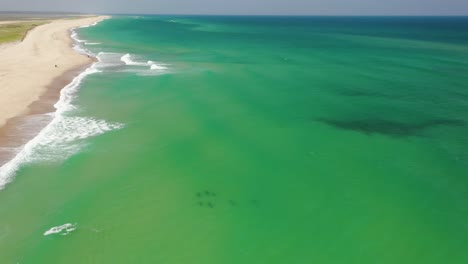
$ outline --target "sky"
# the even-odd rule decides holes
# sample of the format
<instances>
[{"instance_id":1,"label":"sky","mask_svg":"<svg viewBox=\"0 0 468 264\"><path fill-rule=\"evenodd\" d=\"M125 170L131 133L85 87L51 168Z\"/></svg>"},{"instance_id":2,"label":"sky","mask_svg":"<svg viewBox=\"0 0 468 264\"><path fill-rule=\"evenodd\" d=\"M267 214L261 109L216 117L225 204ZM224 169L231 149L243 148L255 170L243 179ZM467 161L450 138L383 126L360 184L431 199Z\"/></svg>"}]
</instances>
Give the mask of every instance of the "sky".
<instances>
[{"instance_id":1,"label":"sky","mask_svg":"<svg viewBox=\"0 0 468 264\"><path fill-rule=\"evenodd\" d=\"M103 13L112 14L121 13L138 14L193 14L248 15L444 15L468 15L468 0L0 0L0 11L28 11L61 12Z\"/></svg>"}]
</instances>

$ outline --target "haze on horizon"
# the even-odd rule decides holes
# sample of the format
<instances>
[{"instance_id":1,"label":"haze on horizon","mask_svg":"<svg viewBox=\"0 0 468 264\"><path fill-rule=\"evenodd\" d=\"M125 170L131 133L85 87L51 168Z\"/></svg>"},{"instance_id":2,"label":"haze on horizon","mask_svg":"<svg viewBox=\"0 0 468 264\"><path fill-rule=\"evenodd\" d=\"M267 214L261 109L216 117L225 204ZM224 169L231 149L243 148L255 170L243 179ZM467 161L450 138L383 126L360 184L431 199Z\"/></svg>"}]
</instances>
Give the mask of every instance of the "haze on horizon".
<instances>
[{"instance_id":1,"label":"haze on horizon","mask_svg":"<svg viewBox=\"0 0 468 264\"><path fill-rule=\"evenodd\" d=\"M468 15L468 0L462 0L335 0L228 0L200 0L196 1L192 0L87 0L41 0L39 5L38 0L1 0L0 5L0 11L39 12L71 12L117 14L208 14L231 15L419 15L437 15L441 16L462 15Z\"/></svg>"}]
</instances>

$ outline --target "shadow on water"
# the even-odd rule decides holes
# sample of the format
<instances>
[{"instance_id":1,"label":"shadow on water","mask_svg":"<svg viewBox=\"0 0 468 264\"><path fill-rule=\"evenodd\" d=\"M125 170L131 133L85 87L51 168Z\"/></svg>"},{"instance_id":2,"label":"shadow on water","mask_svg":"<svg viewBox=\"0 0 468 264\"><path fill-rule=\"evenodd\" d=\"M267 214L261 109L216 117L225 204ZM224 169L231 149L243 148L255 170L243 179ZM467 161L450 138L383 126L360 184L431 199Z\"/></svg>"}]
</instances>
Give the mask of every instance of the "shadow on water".
<instances>
[{"instance_id":1,"label":"shadow on water","mask_svg":"<svg viewBox=\"0 0 468 264\"><path fill-rule=\"evenodd\" d=\"M315 120L339 129L356 131L362 133L369 135L375 134L379 134L397 137L419 136L425 130L441 126L465 126L464 122L460 120L450 119L435 119L417 123L409 123L399 122L381 119L369 119L347 120L343 120L323 118L320 118Z\"/></svg>"},{"instance_id":2,"label":"shadow on water","mask_svg":"<svg viewBox=\"0 0 468 264\"><path fill-rule=\"evenodd\" d=\"M203 191L200 191L195 193L196 200L196 204L200 207L208 208L212 209L216 207L217 206L221 206L227 202L227 204L231 207L235 207L242 204L237 201L238 200L230 199L225 200L223 199L219 199L218 194L215 192L207 190ZM244 202L244 205L249 206L253 206L258 207L259 203L259 201L255 199L252 200Z\"/></svg>"}]
</instances>

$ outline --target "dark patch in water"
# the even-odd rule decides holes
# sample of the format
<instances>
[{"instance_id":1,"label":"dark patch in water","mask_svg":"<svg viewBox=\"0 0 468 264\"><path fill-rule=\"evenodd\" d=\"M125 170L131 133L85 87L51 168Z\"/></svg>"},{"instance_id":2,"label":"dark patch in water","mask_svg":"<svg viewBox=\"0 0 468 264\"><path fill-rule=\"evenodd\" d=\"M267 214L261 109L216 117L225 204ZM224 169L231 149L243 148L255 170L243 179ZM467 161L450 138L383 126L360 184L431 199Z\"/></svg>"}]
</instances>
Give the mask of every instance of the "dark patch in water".
<instances>
[{"instance_id":1,"label":"dark patch in water","mask_svg":"<svg viewBox=\"0 0 468 264\"><path fill-rule=\"evenodd\" d=\"M218 195L216 193L208 190L203 190L205 191L200 191L195 194L197 198L198 202L197 203L198 206L203 207L214 208L214 201L212 201L212 198L214 198Z\"/></svg>"},{"instance_id":2,"label":"dark patch in water","mask_svg":"<svg viewBox=\"0 0 468 264\"><path fill-rule=\"evenodd\" d=\"M430 120L418 123L408 123L398 122L381 119L371 119L349 120L339 120L333 119L321 118L316 120L318 121L340 129L356 131L369 135L376 134L380 134L398 137L416 136L420 134L425 130L440 126L462 126L466 124L463 121L450 119L438 119Z\"/></svg>"},{"instance_id":3,"label":"dark patch in water","mask_svg":"<svg viewBox=\"0 0 468 264\"><path fill-rule=\"evenodd\" d=\"M376 92L372 92L353 90L340 90L336 92L339 93L341 95L349 97L390 97L378 93Z\"/></svg>"},{"instance_id":4,"label":"dark patch in water","mask_svg":"<svg viewBox=\"0 0 468 264\"><path fill-rule=\"evenodd\" d=\"M200 198L205 197L216 197L217 195L216 193L211 191L205 190L206 191L201 191L196 193L196 197Z\"/></svg>"},{"instance_id":5,"label":"dark patch in water","mask_svg":"<svg viewBox=\"0 0 468 264\"><path fill-rule=\"evenodd\" d=\"M213 209L216 207L216 204L221 207L226 206L225 202L227 201L229 206L231 207L235 207L240 206L245 204L237 201L232 198L226 198L226 200L221 200L217 199L218 194L212 191L208 190L202 190L204 191L199 191L195 193L196 198L194 203L200 207L201 207ZM249 206L249 204L252 206L258 206L259 202L259 201L255 199L250 199L252 200L247 200L245 205Z\"/></svg>"}]
</instances>

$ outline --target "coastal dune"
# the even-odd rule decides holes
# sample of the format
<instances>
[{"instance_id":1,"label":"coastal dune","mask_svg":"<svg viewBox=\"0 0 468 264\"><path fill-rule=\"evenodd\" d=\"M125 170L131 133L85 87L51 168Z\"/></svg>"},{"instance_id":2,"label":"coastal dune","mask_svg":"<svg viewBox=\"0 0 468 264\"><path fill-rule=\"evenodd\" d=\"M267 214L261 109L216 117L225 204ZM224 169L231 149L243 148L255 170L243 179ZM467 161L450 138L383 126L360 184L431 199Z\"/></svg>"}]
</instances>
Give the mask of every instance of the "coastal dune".
<instances>
[{"instance_id":1,"label":"coastal dune","mask_svg":"<svg viewBox=\"0 0 468 264\"><path fill-rule=\"evenodd\" d=\"M30 31L22 42L3 46L0 51L0 127L5 125L8 119L28 113L32 104L39 99L46 92L48 87L58 78L68 72L92 63L92 59L75 51L72 47L72 40L70 34L70 29L82 26L89 25L107 18L103 16L85 18L56 20L47 24L39 26Z\"/></svg>"}]
</instances>

